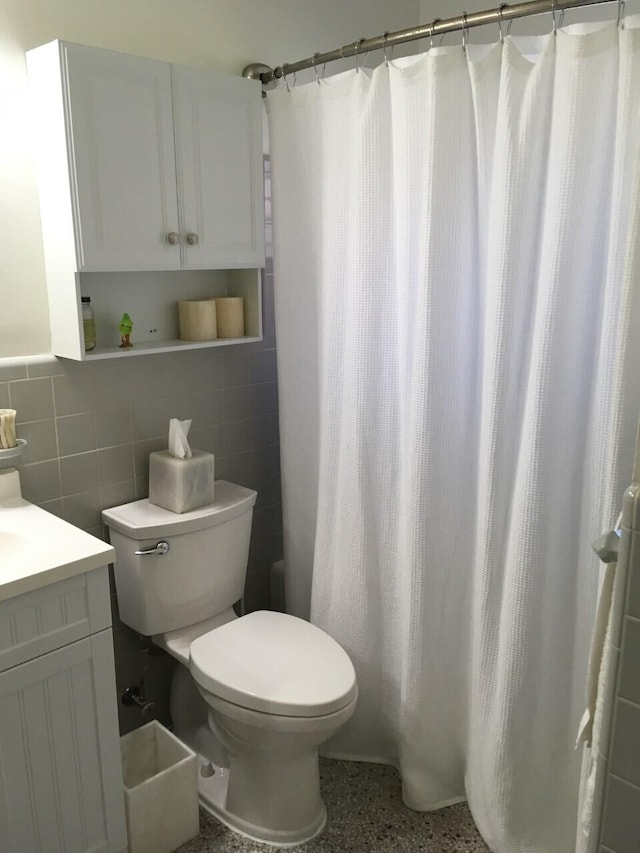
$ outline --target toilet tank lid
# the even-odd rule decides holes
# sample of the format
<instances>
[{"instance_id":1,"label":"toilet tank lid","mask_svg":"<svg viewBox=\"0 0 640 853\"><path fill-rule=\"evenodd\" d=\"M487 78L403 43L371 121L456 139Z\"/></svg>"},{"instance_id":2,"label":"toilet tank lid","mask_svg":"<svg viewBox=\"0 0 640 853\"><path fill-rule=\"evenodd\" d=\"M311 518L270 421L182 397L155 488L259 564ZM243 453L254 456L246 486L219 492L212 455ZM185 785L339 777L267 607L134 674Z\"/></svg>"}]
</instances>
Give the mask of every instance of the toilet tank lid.
<instances>
[{"instance_id":1,"label":"toilet tank lid","mask_svg":"<svg viewBox=\"0 0 640 853\"><path fill-rule=\"evenodd\" d=\"M147 498L104 510L102 514L103 521L108 527L136 540L189 533L228 521L251 510L258 494L253 490L219 479L215 484L215 499L213 503L192 511L179 514L150 503Z\"/></svg>"}]
</instances>

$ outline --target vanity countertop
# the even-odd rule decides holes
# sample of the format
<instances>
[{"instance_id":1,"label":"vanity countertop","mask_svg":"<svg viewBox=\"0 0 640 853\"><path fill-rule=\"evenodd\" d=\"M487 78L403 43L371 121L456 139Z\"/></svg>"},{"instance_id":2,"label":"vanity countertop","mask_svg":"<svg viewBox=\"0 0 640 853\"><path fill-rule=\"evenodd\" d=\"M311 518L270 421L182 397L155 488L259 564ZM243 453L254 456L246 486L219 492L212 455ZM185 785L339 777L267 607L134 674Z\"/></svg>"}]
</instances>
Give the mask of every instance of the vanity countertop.
<instances>
[{"instance_id":1,"label":"vanity countertop","mask_svg":"<svg viewBox=\"0 0 640 853\"><path fill-rule=\"evenodd\" d=\"M0 601L7 599L100 567L113 561L114 551L110 545L83 531L19 497L6 496L0 496Z\"/></svg>"}]
</instances>

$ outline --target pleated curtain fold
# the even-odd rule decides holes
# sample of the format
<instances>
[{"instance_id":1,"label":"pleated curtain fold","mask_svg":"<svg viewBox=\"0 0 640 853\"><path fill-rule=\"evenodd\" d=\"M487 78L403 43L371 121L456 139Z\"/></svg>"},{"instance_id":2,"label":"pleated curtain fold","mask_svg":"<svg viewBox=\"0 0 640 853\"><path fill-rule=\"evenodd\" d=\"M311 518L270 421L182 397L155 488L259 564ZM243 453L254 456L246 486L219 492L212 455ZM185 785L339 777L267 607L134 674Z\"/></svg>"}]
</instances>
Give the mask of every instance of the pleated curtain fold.
<instances>
[{"instance_id":1,"label":"pleated curtain fold","mask_svg":"<svg viewBox=\"0 0 640 853\"><path fill-rule=\"evenodd\" d=\"M568 853L574 849L581 756L575 747L600 570L589 543L613 523L630 470L640 394L640 29L632 18L621 31L615 24L573 27L533 40L511 38L487 48L449 48L269 93L284 528L289 610L310 618L344 645L356 668L361 697L354 717L331 745L332 755L395 763L401 771L404 800L415 809L431 809L467 798L476 823L493 853Z\"/></svg>"}]
</instances>

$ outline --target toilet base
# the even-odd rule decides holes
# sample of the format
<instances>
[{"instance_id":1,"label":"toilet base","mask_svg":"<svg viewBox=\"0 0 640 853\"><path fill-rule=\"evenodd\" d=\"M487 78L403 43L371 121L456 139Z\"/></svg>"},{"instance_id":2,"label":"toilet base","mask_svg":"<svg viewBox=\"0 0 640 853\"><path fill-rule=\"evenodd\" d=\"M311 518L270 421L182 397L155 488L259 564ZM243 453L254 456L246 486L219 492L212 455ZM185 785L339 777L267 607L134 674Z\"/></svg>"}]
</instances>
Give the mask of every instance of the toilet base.
<instances>
[{"instance_id":1,"label":"toilet base","mask_svg":"<svg viewBox=\"0 0 640 853\"><path fill-rule=\"evenodd\" d=\"M198 754L198 788L200 804L205 810L233 831L253 841L266 843L279 848L291 848L311 840L321 833L326 823L326 810L324 804L320 799L321 808L317 816L309 825L294 832L279 832L252 824L225 809L229 780L229 769L217 766ZM202 768L213 767L213 775L202 775Z\"/></svg>"}]
</instances>

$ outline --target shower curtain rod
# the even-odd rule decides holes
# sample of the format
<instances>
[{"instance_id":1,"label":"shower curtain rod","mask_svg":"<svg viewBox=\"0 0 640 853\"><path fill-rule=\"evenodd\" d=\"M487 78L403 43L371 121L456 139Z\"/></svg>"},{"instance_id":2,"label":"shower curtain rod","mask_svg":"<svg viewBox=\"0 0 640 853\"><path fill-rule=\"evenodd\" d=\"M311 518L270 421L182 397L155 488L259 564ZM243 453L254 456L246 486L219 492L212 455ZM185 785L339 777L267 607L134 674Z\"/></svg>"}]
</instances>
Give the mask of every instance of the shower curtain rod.
<instances>
[{"instance_id":1,"label":"shower curtain rod","mask_svg":"<svg viewBox=\"0 0 640 853\"><path fill-rule=\"evenodd\" d=\"M489 24L501 24L518 18L550 12L556 14L568 9L605 3L618 2L618 18L623 14L624 0L529 0L525 2L510 5L504 4L497 8L468 14L464 12L456 17L445 19L436 19L429 24L388 33L371 38L362 39L325 53L317 53L312 57L293 63L286 63L273 69L261 63L253 63L243 70L243 76L260 80L265 85L301 70L313 67L317 70L317 66L330 62L380 49L384 50L395 45L462 30Z\"/></svg>"}]
</instances>

